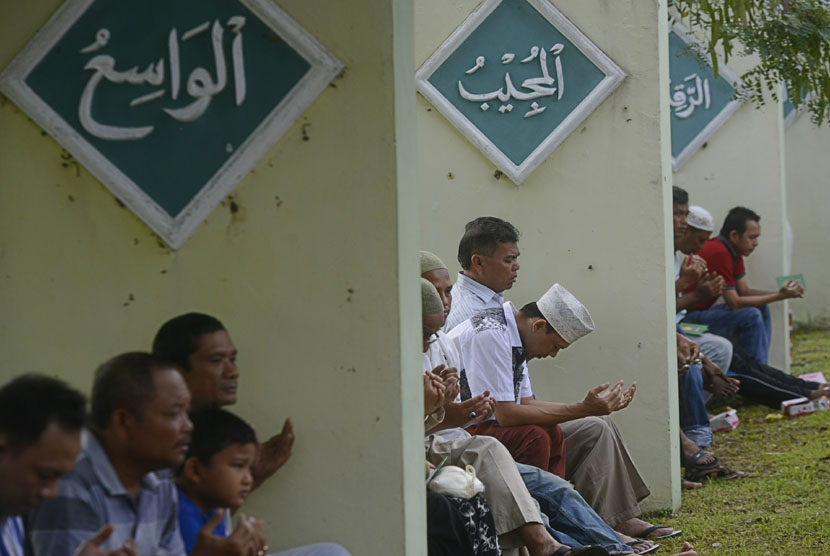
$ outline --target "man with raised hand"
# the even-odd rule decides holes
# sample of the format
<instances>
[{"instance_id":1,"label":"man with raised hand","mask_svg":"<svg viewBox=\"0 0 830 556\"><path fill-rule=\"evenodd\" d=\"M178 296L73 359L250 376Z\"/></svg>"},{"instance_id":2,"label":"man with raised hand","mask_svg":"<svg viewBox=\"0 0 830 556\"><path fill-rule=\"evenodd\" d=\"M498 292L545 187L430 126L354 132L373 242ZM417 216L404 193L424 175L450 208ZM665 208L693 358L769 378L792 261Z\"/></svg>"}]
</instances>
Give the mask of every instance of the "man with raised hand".
<instances>
[{"instance_id":1,"label":"man with raised hand","mask_svg":"<svg viewBox=\"0 0 830 556\"><path fill-rule=\"evenodd\" d=\"M610 387L608 383L592 388L583 401L571 404L537 400L533 394L526 362L534 358L555 357L558 352L593 330L593 322L585 307L561 285L555 283L538 302L527 304L517 311L510 301L498 308L485 309L452 330L449 335L459 344L470 396L488 389L496 402L494 418L468 430L475 433L499 437L501 429L515 425L539 424L543 425L560 424L565 432L566 454L566 478L574 483L576 489L602 518L619 532L634 537L655 539L680 534L670 528L652 525L636 517L641 513L638 502L649 495L649 491L636 469L617 427L607 416L628 406L634 397L636 383L624 390L622 380Z\"/></svg>"},{"instance_id":2,"label":"man with raised hand","mask_svg":"<svg viewBox=\"0 0 830 556\"><path fill-rule=\"evenodd\" d=\"M158 357L175 364L187 383L194 407L205 405L221 407L236 404L239 373L236 363L237 351L224 325L215 317L200 313L187 313L168 320L159 329L153 341L153 353ZM292 422L289 417L284 423L282 431L260 445L258 458L252 470L254 477L254 489L285 464L290 457L294 438Z\"/></svg>"},{"instance_id":3,"label":"man with raised hand","mask_svg":"<svg viewBox=\"0 0 830 556\"><path fill-rule=\"evenodd\" d=\"M169 320L160 327L153 341L153 352L155 356L174 365L184 378L192 393L192 406L226 406L236 403L239 371L236 365L237 350L223 324L215 317L200 313L187 313ZM259 445L258 456L251 470L254 481L253 490L285 464L290 457L294 438L293 428L290 418L285 420L282 431ZM350 556L346 549L334 543L319 543L290 549L285 552L285 556Z\"/></svg>"}]
</instances>

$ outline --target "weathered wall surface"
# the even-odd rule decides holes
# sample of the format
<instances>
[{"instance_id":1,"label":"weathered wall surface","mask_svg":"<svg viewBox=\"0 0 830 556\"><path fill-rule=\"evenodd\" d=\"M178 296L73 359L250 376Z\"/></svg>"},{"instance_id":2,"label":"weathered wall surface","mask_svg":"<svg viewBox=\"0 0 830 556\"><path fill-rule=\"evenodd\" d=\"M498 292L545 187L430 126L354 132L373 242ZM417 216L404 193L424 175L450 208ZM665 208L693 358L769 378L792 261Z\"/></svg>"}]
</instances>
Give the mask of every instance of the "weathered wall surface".
<instances>
[{"instance_id":1,"label":"weathered wall surface","mask_svg":"<svg viewBox=\"0 0 830 556\"><path fill-rule=\"evenodd\" d=\"M671 226L669 218L671 202L667 107L668 74L666 12L663 2L564 0L554 4L628 75L620 87L517 188L506 176L496 177L495 167L421 96L418 101L418 130L421 195L421 248L434 251L457 272L456 250L466 222L480 215L495 215L511 221L522 231L519 281L505 296L518 305L537 299L553 282L560 282L588 306L598 330L552 359L530 363L535 394L542 400L581 401L589 388L606 381L638 381L638 395L631 407L616 416L638 466L653 490L645 506L666 508L679 505L674 337L666 308L674 293L670 283ZM416 65L420 66L478 4L473 0L449 3L433 0L419 3L416 9Z\"/></svg>"},{"instance_id":2,"label":"weathered wall surface","mask_svg":"<svg viewBox=\"0 0 830 556\"><path fill-rule=\"evenodd\" d=\"M808 113L802 113L785 132L787 212L793 235L791 259L791 273L804 275L808 290L803 300L795 300L790 303L794 320L803 322L830 317L830 276L827 259L827 238L830 234L830 224L827 217L827 208L830 204L830 188L827 183L827 158L825 154L830 150L830 129L825 125L818 127L812 124Z\"/></svg>"},{"instance_id":3,"label":"weathered wall surface","mask_svg":"<svg viewBox=\"0 0 830 556\"><path fill-rule=\"evenodd\" d=\"M0 380L29 369L55 373L88 393L94 368L106 358L127 350L147 349L158 326L172 316L196 309L222 318L240 352L240 400L233 409L254 424L262 438L278 432L285 417L292 416L297 437L293 456L284 468L253 495L244 510L265 519L273 550L320 540L340 541L354 554L425 554L421 409L419 389L417 251L418 247L417 196L414 175L414 95L411 4L403 1L371 0L328 4L322 14L318 4L291 0L279 4L347 66L344 75L323 93L178 252L166 248L149 229L8 100L0 97L0 339L6 359ZM61 3L57 0L20 3L4 0L0 4L7 16L0 25L0 67L5 67Z\"/></svg>"}]
</instances>

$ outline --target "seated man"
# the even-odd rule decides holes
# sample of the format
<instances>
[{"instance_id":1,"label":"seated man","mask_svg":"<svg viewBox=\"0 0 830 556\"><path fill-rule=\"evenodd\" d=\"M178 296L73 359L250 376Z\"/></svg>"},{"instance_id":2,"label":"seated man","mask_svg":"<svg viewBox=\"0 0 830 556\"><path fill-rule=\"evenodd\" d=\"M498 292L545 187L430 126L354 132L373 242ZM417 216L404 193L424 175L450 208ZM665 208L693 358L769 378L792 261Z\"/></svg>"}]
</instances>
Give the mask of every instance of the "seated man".
<instances>
[{"instance_id":1,"label":"seated man","mask_svg":"<svg viewBox=\"0 0 830 556\"><path fill-rule=\"evenodd\" d=\"M694 341L689 340L678 326L676 335L679 379L679 410L681 433L681 461L686 473L682 486L687 489L702 486L697 481L703 478L736 478L743 475L719 466L717 458L712 454L701 449L712 445L713 436L706 407L705 388L722 395L727 395L737 392L739 381L729 378L721 371L721 367L728 368L733 346L727 339L708 333L695 336ZM715 273L707 273L706 262L692 253L700 249L688 248L701 239L705 241L713 228L710 215L700 207L689 207L688 193L680 187L673 186L673 229L675 252L675 273L677 324L685 316L686 308L696 302L720 295L723 289L723 278ZM682 295L683 289L698 284L686 295ZM684 262L684 253L689 255Z\"/></svg>"},{"instance_id":2,"label":"seated man","mask_svg":"<svg viewBox=\"0 0 830 556\"><path fill-rule=\"evenodd\" d=\"M185 379L191 393L193 406L198 407L203 405L222 406L232 405L236 402L239 371L236 365L237 351L223 324L213 316L197 313L188 313L169 320L160 327L153 341L153 352L155 356L175 364ZM254 490L263 481L276 472L290 458L294 435L290 418L285 420L282 431L260 445L259 456L254 468Z\"/></svg>"},{"instance_id":3,"label":"seated man","mask_svg":"<svg viewBox=\"0 0 830 556\"><path fill-rule=\"evenodd\" d=\"M528 303L518 312L509 301L502 307L483 310L451 331L449 336L458 342L471 396L488 389L496 400L495 417L482 434L498 434L500 427L518 424L570 424L564 429L567 454L566 476L595 511L618 531L631 537L658 538L680 534L670 528L651 525L637 518L640 513L638 502L650 493L636 469L618 429L609 419L598 417L626 408L633 398L636 386L623 390L621 381L610 388L607 383L591 389L581 403L568 404L536 400L532 392L526 362L532 358L552 357L578 339L593 330L593 323L586 309L562 286L556 284L536 303Z\"/></svg>"},{"instance_id":4,"label":"seated man","mask_svg":"<svg viewBox=\"0 0 830 556\"><path fill-rule=\"evenodd\" d=\"M184 381L174 367L158 362L150 354L134 352L118 356L101 365L95 375L91 400L90 430L74 471L61 482L58 497L43 503L30 514L28 524L31 545L36 556L70 556L80 544L106 524L112 524L111 535L101 545L109 550L121 547L129 538L133 539L132 554L159 554L183 556L185 552L179 531L176 513L176 494L173 482L158 472L183 463L192 426L187 414L190 396ZM199 556L213 554L227 545L203 528L192 554Z\"/></svg>"},{"instance_id":5,"label":"seated man","mask_svg":"<svg viewBox=\"0 0 830 556\"><path fill-rule=\"evenodd\" d=\"M253 487L252 470L259 445L253 430L243 419L217 407L205 406L191 414L193 429L191 441L184 464L178 468L176 480L179 497L179 522L184 544L188 553L192 551L201 529L206 527L219 537L227 537L246 554L255 554L259 549L267 550L262 521L243 515L239 516L236 528L232 531L224 517L241 506ZM276 556L308 556L343 553L337 545L317 544L272 554Z\"/></svg>"},{"instance_id":6,"label":"seated man","mask_svg":"<svg viewBox=\"0 0 830 556\"><path fill-rule=\"evenodd\" d=\"M607 550L617 553L632 553L632 547L627 546L601 519L568 483L560 478L535 467L514 463L506 449L495 439L485 436L471 436L461 428L447 429L428 425L428 432L438 430L426 438L427 459L435 465L449 454L463 464L472 463L477 471L477 476L485 483L485 494L495 516L503 547L507 548L515 546L508 533L521 523L517 536L521 539L535 528L541 529L536 519L538 512L532 505L527 508L528 490L543 511L541 517L551 535L558 541L572 547L583 545L600 544ZM448 295L439 295L431 282L422 276L422 322L424 337L424 373L434 380L435 372L449 367L453 372L462 364L452 342L440 332L447 302L452 302ZM447 416L466 413L468 417L460 421L461 426L471 419L489 416L492 412L492 402L486 393L456 404L452 393L441 406ZM422 252L422 270L427 269L424 274L436 278L443 264L434 254ZM525 486L515 480L516 474L506 468L517 465ZM430 391L430 381L425 381L425 394ZM651 548L653 543L645 542L641 548Z\"/></svg>"},{"instance_id":7,"label":"seated man","mask_svg":"<svg viewBox=\"0 0 830 556\"><path fill-rule=\"evenodd\" d=\"M504 301L504 292L512 287L516 280L519 267L518 258L519 254L518 245L519 231L510 223L495 217L480 217L466 224L464 233L458 245L458 260L463 270L459 272L455 286L455 301L449 309L444 330L448 332L480 310L491 307L501 307ZM539 424L505 427L500 430L498 438L511 452L516 461L540 468L565 478L566 458L564 432L558 424ZM462 369L460 378L462 387L466 388L466 378ZM465 390L464 397L468 398L470 394ZM477 434L477 430L471 430L472 434ZM451 287L449 283L441 286Z\"/></svg>"},{"instance_id":8,"label":"seated man","mask_svg":"<svg viewBox=\"0 0 830 556\"><path fill-rule=\"evenodd\" d=\"M35 508L45 500L52 499L58 495L58 483L61 478L72 471L81 445L81 430L85 417L85 401L84 396L57 379L31 374L17 377L0 388L0 555L23 556L25 533L20 515ZM96 549L111 533L111 527L105 527L93 538L86 541L77 548L76 556L92 556L101 553ZM132 541L126 541L122 549L131 550Z\"/></svg>"},{"instance_id":9,"label":"seated man","mask_svg":"<svg viewBox=\"0 0 830 556\"><path fill-rule=\"evenodd\" d=\"M752 357L763 363L767 363L771 330L768 303L802 296L804 292L802 284L786 284L777 291L761 290L750 288L746 279L743 257L750 255L757 246L760 235L760 216L751 210L743 207L735 207L729 211L717 238L709 240L698 254L706 263L709 269L722 277L725 283L722 295L725 303L715 305L715 299L700 302L690 307L684 322L708 325L710 332L726 338L738 335L740 347ZM692 293L695 286L690 286L684 293Z\"/></svg>"},{"instance_id":10,"label":"seated man","mask_svg":"<svg viewBox=\"0 0 830 556\"><path fill-rule=\"evenodd\" d=\"M224 325L215 317L198 313L188 313L169 320L159 329L153 342L154 355L166 361L171 361L184 378L191 389L194 407L218 407L235 403L239 373L235 363L237 351ZM259 446L258 456L252 468L254 482L253 489L275 472L289 459L294 438L291 420L287 418L281 432ZM296 549L300 551L307 550L312 554L323 556L349 556L344 548L332 543L320 543Z\"/></svg>"},{"instance_id":11,"label":"seated man","mask_svg":"<svg viewBox=\"0 0 830 556\"><path fill-rule=\"evenodd\" d=\"M706 333L693 339L700 344L700 350L709 357L704 357L704 381L711 392L719 396L727 396L736 392L777 409L782 401L798 397L813 399L830 394L830 386L803 380L765 364L741 349L733 350L731 343L723 337ZM702 250L714 228L712 215L702 207L693 206L689 208L688 228L682 241L676 244L682 253L692 253ZM721 292L712 290L708 276L714 276L722 281L721 275L706 275L689 277L685 284L681 285L688 293L677 298L678 322L684 318L686 308L700 301L713 300ZM722 377L721 368L728 369L729 378ZM676 272L680 263L676 260ZM684 269L692 265L683 265Z\"/></svg>"}]
</instances>

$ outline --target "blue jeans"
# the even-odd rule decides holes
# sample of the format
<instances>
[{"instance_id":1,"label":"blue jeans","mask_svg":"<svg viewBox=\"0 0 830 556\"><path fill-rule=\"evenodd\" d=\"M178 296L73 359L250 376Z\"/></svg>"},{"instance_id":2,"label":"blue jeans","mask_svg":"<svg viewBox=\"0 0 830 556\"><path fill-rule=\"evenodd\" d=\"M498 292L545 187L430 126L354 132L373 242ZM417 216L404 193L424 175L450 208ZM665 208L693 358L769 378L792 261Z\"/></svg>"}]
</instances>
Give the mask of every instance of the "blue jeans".
<instances>
[{"instance_id":1,"label":"blue jeans","mask_svg":"<svg viewBox=\"0 0 830 556\"><path fill-rule=\"evenodd\" d=\"M680 427L687 437L700 447L707 447L713 444L713 435L705 404L701 366L699 364L691 366L683 376L678 378L679 393L679 413Z\"/></svg>"},{"instance_id":2,"label":"blue jeans","mask_svg":"<svg viewBox=\"0 0 830 556\"><path fill-rule=\"evenodd\" d=\"M710 333L729 338L737 335L739 339L739 344L746 353L763 363L767 365L771 331L771 319L769 310L767 306L755 307L746 307L733 310L724 304L718 304L706 310L689 312L684 319L684 322L708 325Z\"/></svg>"},{"instance_id":3,"label":"blue jeans","mask_svg":"<svg viewBox=\"0 0 830 556\"><path fill-rule=\"evenodd\" d=\"M573 547L595 544L603 545L609 552L632 552L631 548L622 542L621 538L594 511L566 480L533 466L517 463L519 471L530 494L539 504L544 524L552 536L561 543Z\"/></svg>"}]
</instances>

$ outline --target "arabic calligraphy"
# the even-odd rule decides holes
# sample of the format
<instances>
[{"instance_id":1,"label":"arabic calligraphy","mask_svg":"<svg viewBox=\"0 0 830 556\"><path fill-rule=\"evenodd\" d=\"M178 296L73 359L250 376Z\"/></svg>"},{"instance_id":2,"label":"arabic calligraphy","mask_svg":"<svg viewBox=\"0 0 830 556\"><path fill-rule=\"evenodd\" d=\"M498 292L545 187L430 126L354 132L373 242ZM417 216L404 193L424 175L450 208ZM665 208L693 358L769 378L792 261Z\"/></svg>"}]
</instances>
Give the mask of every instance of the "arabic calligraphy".
<instances>
[{"instance_id":1,"label":"arabic calligraphy","mask_svg":"<svg viewBox=\"0 0 830 556\"><path fill-rule=\"evenodd\" d=\"M92 116L94 99L98 87L102 80L117 84L164 86L165 81L165 69L169 71L170 99L178 100L182 84L179 45L209 31L215 76L203 67L195 67L186 78L185 91L195 100L182 107L162 107L163 112L172 118L183 123L191 122L202 116L209 107L213 98L226 88L228 79L224 48L225 26L229 29L232 36L231 49L231 60L236 106L240 106L245 100L247 89L244 61L242 35L245 20L244 16L231 16L224 26L217 20L205 22L186 31L180 37L175 27L168 33L168 54L167 65L163 57L154 62L150 62L142 72L137 65L125 71L116 71L116 59L106 54L99 54L89 59L83 69L93 72L81 95L78 108L80 123L87 132L100 139L117 141L142 139L154 131L153 125L133 127L110 125L96 121ZM96 33L94 41L80 50L81 54L90 54L105 48L111 39L110 30L103 28ZM131 108L152 102L165 96L167 89L163 88L134 98L129 104Z\"/></svg>"},{"instance_id":2,"label":"arabic calligraphy","mask_svg":"<svg viewBox=\"0 0 830 556\"><path fill-rule=\"evenodd\" d=\"M471 102L480 103L481 111L487 111L490 107L489 103L496 100L502 104L497 110L501 114L510 113L514 107L509 101L533 101L530 105L530 109L524 113L524 118L528 118L544 112L548 106L542 106L535 100L545 97L555 97L557 101L562 98L565 90L563 68L560 55L564 48L561 43L557 43L548 50L539 46L532 46L529 55L519 60L519 64L528 64L538 59L541 76L528 78L522 81L519 87L515 86L509 71L505 71L504 78L504 86L494 91L482 93L474 93L467 90L461 80L458 81L458 90L462 98ZM486 62L485 56L476 56L474 65L465 71L465 75L471 75L483 68ZM505 52L500 59L502 65L510 64L517 58L515 53ZM550 74L548 63L548 51L554 56L555 80Z\"/></svg>"},{"instance_id":3,"label":"arabic calligraphy","mask_svg":"<svg viewBox=\"0 0 830 556\"><path fill-rule=\"evenodd\" d=\"M674 114L677 118L684 119L691 117L697 107L702 105L704 110L708 110L710 106L710 90L708 78L701 79L697 74L692 74L684 78L683 83L676 85L671 89L673 92L669 101L670 105L674 110Z\"/></svg>"}]
</instances>

